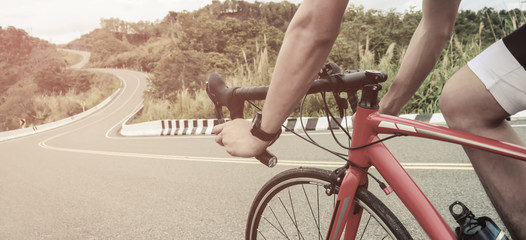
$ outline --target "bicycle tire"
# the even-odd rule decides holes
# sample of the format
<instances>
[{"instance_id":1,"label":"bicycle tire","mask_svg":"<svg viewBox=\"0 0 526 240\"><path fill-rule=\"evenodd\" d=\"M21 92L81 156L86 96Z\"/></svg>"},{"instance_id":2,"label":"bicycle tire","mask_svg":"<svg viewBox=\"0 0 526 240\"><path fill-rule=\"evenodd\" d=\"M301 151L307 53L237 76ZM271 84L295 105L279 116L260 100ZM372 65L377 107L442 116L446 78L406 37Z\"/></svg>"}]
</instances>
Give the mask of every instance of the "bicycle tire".
<instances>
[{"instance_id":1,"label":"bicycle tire","mask_svg":"<svg viewBox=\"0 0 526 240\"><path fill-rule=\"evenodd\" d=\"M247 240L260 239L324 239L328 230L335 200L336 194L329 196L325 193L325 186L331 185L331 171L317 168L296 168L287 170L275 176L266 183L257 194L252 204L247 222L245 236ZM410 234L394 214L377 198L365 188L359 187L354 200L364 209L357 239L368 239L383 239L386 235L393 239L412 239ZM321 194L326 200L333 201L332 205L320 203ZM305 186L309 188L308 193L316 193L316 199L309 198ZM294 203L295 197L305 195L302 200ZM384 231L381 235L377 235L376 229ZM313 219L311 220L304 220L302 216ZM301 208L305 213L297 212ZM370 227L373 233L367 232ZM277 215L285 219L280 220ZM371 224L373 218L376 222ZM317 189L312 191L311 187Z\"/></svg>"}]
</instances>

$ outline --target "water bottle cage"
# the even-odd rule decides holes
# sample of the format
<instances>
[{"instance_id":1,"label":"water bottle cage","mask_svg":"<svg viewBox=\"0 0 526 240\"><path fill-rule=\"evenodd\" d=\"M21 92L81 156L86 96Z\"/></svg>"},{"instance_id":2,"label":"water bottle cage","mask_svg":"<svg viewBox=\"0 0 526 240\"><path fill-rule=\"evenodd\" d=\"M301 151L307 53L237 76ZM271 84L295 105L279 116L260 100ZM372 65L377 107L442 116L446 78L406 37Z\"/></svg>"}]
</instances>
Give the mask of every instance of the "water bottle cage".
<instances>
[{"instance_id":1,"label":"water bottle cage","mask_svg":"<svg viewBox=\"0 0 526 240\"><path fill-rule=\"evenodd\" d=\"M480 217L478 218L470 219L456 229L457 239L462 240L468 240L473 238L474 237L482 230L486 227L486 221L491 221L491 219L487 217Z\"/></svg>"},{"instance_id":2,"label":"water bottle cage","mask_svg":"<svg viewBox=\"0 0 526 240\"><path fill-rule=\"evenodd\" d=\"M476 217L462 202L456 201L450 205L450 212L460 226L455 229L457 239L462 240L475 240L490 239L509 240L506 236L500 229L492 220L491 218L483 216L484 217ZM458 207L461 207L461 212L455 211L455 206L458 211Z\"/></svg>"}]
</instances>

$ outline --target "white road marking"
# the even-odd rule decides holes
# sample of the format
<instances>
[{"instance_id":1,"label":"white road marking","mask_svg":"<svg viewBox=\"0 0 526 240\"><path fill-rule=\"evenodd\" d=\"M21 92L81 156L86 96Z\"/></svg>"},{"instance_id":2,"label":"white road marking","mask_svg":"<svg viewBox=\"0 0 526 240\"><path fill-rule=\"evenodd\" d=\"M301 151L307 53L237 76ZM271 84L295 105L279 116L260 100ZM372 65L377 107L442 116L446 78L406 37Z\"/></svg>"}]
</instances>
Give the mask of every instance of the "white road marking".
<instances>
[{"instance_id":1,"label":"white road marking","mask_svg":"<svg viewBox=\"0 0 526 240\"><path fill-rule=\"evenodd\" d=\"M39 146L46 149L58 151L109 156L128 157L139 158L160 159L180 161L203 162L225 163L246 164L261 164L253 158L228 158L206 157L184 156L154 154L134 153L124 152L104 151L56 147L48 145L47 141L51 140L55 137L53 137L40 142ZM473 170L471 164L465 163L402 163L405 169L434 170ZM312 161L290 160L278 160L278 166L295 166L338 168L344 165L344 161Z\"/></svg>"},{"instance_id":2,"label":"white road marking","mask_svg":"<svg viewBox=\"0 0 526 240\"><path fill-rule=\"evenodd\" d=\"M109 139L116 139L116 137L113 137L109 136L110 132L112 132L116 127L121 126L123 122L127 121L137 113L139 111L137 110L143 103L143 101L141 101L137 107L135 109L133 113L129 115L124 119L115 124L115 125L106 132L105 137ZM135 95L139 88L141 79L137 76L133 76L138 83L137 86L132 95L133 96ZM126 86L127 86L125 81L123 77L119 76L118 76L124 84ZM130 102L133 99L131 98L127 100L126 103ZM126 105L125 103L122 107L116 110L117 111L121 109Z\"/></svg>"},{"instance_id":3,"label":"white road marking","mask_svg":"<svg viewBox=\"0 0 526 240\"><path fill-rule=\"evenodd\" d=\"M66 132L39 142L39 146L46 149L58 151L100 155L113 156L141 158L160 159L182 161L205 162L226 163L249 164L261 164L253 158L223 158L207 157L181 156L154 154L104 151L56 147L48 145L47 142L70 132ZM426 170L468 170L472 172L473 168L470 163L400 163L405 169ZM334 168L343 166L344 161L311 161L289 160L279 160L278 166L299 166L322 167ZM111 128L105 134L106 138L126 140L127 139L166 139L168 136L142 137L113 137L109 136L110 132L129 118L129 117L119 122ZM216 136L210 135L194 135L190 136L170 136L181 138L213 138ZM309 135L328 135L332 133L328 132L309 132ZM121 97L127 85L122 77L118 76L123 83L124 89L118 97ZM513 125L513 127L526 127L526 125ZM293 136L292 132L283 135L286 136ZM140 81L139 77L133 76L136 80ZM337 135L344 134L341 132L336 132ZM101 119L89 125L91 125L102 120ZM123 107L116 109L117 112ZM126 103L130 101L129 98Z\"/></svg>"}]
</instances>

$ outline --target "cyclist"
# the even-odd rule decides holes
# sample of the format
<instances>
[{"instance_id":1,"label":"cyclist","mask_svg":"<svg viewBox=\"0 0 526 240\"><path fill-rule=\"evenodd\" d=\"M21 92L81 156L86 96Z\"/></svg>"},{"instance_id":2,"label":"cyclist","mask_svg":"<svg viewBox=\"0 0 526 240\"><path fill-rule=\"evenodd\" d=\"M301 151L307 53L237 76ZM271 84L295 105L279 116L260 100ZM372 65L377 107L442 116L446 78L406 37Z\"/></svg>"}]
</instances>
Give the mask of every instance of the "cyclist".
<instances>
[{"instance_id":1,"label":"cyclist","mask_svg":"<svg viewBox=\"0 0 526 240\"><path fill-rule=\"evenodd\" d=\"M490 46L451 77L444 87L440 100L440 107L449 127L471 133L519 145L524 145L520 138L505 119L509 116L526 109L526 24L519 29ZM465 150L478 176L488 195L512 237L516 239L526 239L526 193L523 186L526 181L526 162L514 160L498 155L491 154L484 151L466 147Z\"/></svg>"},{"instance_id":2,"label":"cyclist","mask_svg":"<svg viewBox=\"0 0 526 240\"><path fill-rule=\"evenodd\" d=\"M242 119L235 120L216 126L213 131L216 135L216 142L224 146L229 154L242 157L254 157L263 152L270 145L267 137L278 135L282 124L304 96L327 58L339 31L342 18L348 2L347 0L332 0L328 1L304 0L291 21L284 38L276 63L267 97L264 104L259 132L263 132L266 137L252 135L250 122ZM398 73L391 87L380 103L380 113L397 115L425 79L436 63L452 31L457 13L460 0L422 0L422 18L411 40ZM512 110L508 113L498 105L486 103L494 98L480 84L475 74L465 67L452 77L445 87L441 100L441 107L451 127L515 143L521 142L517 136L510 133L510 129L503 120ZM526 197L520 186L526 177L525 163L521 161L501 161L488 153L467 149L468 154L488 194L509 230L512 237L526 239L526 226L522 219L526 219ZM523 85L523 95L519 98L524 102L526 98ZM485 69L488 65L483 65L479 68ZM487 114L490 108L494 110ZM485 58L483 53L480 58ZM462 90L461 94L455 93Z\"/></svg>"}]
</instances>

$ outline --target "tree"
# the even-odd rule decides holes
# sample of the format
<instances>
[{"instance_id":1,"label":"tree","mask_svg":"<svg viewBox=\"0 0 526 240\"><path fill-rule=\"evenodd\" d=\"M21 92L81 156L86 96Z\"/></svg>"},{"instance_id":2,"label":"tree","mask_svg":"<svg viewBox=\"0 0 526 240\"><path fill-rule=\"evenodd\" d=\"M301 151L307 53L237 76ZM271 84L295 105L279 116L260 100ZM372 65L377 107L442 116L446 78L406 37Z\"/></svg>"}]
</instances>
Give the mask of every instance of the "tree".
<instances>
[{"instance_id":1,"label":"tree","mask_svg":"<svg viewBox=\"0 0 526 240\"><path fill-rule=\"evenodd\" d=\"M40 92L48 94L65 94L69 89L69 85L65 80L61 70L61 66L56 63L52 63L54 64L50 64L49 68L45 68L39 71L35 76L35 82L38 87Z\"/></svg>"},{"instance_id":2,"label":"tree","mask_svg":"<svg viewBox=\"0 0 526 240\"><path fill-rule=\"evenodd\" d=\"M183 51L174 51L162 58L154 71L154 76L152 82L152 86L154 95L160 98L173 98L175 92L185 88L192 92L198 89L202 89L206 80L206 74L208 73L205 62L205 54L194 50L185 50ZM176 99L170 99L174 101Z\"/></svg>"},{"instance_id":3,"label":"tree","mask_svg":"<svg viewBox=\"0 0 526 240\"><path fill-rule=\"evenodd\" d=\"M100 30L96 32L92 44L92 48L90 61L97 62L102 62L106 59L113 55L129 51L134 47L129 43L117 39L113 33L104 30Z\"/></svg>"},{"instance_id":4,"label":"tree","mask_svg":"<svg viewBox=\"0 0 526 240\"><path fill-rule=\"evenodd\" d=\"M290 21L294 15L298 8L298 6L286 1L280 2L271 2L261 5L260 8L261 17L266 21L268 25L275 27L283 31L285 31Z\"/></svg>"},{"instance_id":5,"label":"tree","mask_svg":"<svg viewBox=\"0 0 526 240\"><path fill-rule=\"evenodd\" d=\"M118 19L101 19L101 27L72 44L92 51L92 65L104 67L121 67L132 68L153 73L152 84L154 95L161 98L169 98L173 100L174 92L184 89L191 91L201 87L209 71L216 71L229 74L245 62L250 64L257 59L263 46L268 52L268 65L273 65L283 39L284 33L299 6L288 2L249 2L238 0L213 0L210 4L196 11L168 12L161 21L129 23ZM345 11L340 33L330 54L329 59L346 68L374 67L387 62L398 63L422 17L421 11L409 10L403 13L393 11L366 10L361 6L351 6ZM517 9L512 11L496 11L490 7L477 12L461 11L458 15L453 37L462 44L471 43L475 38L484 47L504 36L525 21L524 12Z\"/></svg>"}]
</instances>

